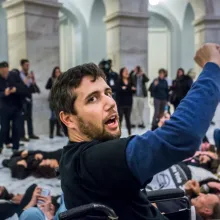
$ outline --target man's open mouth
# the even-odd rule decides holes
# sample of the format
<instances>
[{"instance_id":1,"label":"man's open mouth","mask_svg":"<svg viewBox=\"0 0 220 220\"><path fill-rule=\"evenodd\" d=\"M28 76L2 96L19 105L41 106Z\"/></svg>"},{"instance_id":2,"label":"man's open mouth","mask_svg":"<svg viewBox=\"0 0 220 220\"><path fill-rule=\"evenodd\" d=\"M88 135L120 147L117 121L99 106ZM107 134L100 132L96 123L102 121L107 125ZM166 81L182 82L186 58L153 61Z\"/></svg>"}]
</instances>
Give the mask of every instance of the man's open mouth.
<instances>
[{"instance_id":1,"label":"man's open mouth","mask_svg":"<svg viewBox=\"0 0 220 220\"><path fill-rule=\"evenodd\" d=\"M112 116L109 120L105 122L106 125L110 125L115 123L117 118L116 116Z\"/></svg>"}]
</instances>

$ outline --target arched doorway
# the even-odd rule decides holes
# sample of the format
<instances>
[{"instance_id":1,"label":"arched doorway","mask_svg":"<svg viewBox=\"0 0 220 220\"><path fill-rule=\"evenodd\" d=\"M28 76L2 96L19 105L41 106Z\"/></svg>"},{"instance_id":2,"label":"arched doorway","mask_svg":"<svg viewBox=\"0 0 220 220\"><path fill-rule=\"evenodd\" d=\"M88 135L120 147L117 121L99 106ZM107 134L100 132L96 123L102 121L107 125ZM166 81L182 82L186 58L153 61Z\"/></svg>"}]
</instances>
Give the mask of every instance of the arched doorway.
<instances>
[{"instance_id":1,"label":"arched doorway","mask_svg":"<svg viewBox=\"0 0 220 220\"><path fill-rule=\"evenodd\" d=\"M60 65L62 70L64 71L70 68L80 64L83 62L82 59L82 33L80 28L79 23L75 15L71 12L64 8L62 8L59 17L60 17L59 24L60 44Z\"/></svg>"},{"instance_id":2,"label":"arched doorway","mask_svg":"<svg viewBox=\"0 0 220 220\"><path fill-rule=\"evenodd\" d=\"M189 69L194 67L194 63L193 59L195 52L195 44L194 29L193 22L195 18L194 12L192 7L190 3L189 2L186 8L183 22L182 37L182 47L181 52L182 62L182 66L185 70L189 70Z\"/></svg>"},{"instance_id":3,"label":"arched doorway","mask_svg":"<svg viewBox=\"0 0 220 220\"><path fill-rule=\"evenodd\" d=\"M0 34L0 62L4 60L7 61L8 59L8 46L7 41L8 43L7 32L7 21L5 8L4 10L1 5L3 2L3 0L0 0L0 31L1 29Z\"/></svg>"},{"instance_id":4,"label":"arched doorway","mask_svg":"<svg viewBox=\"0 0 220 220\"><path fill-rule=\"evenodd\" d=\"M148 33L148 75L151 81L157 77L158 75L158 69L163 68L167 69L169 72L171 68L171 37L170 33L171 31L165 20L162 16L151 12L150 15Z\"/></svg>"},{"instance_id":5,"label":"arched doorway","mask_svg":"<svg viewBox=\"0 0 220 220\"><path fill-rule=\"evenodd\" d=\"M89 61L97 64L104 58L106 58L106 53L107 55L106 48L106 29L104 21L105 13L105 7L103 1L104 0L95 0L92 9L90 17L90 21L88 29L88 35L89 57Z\"/></svg>"}]
</instances>

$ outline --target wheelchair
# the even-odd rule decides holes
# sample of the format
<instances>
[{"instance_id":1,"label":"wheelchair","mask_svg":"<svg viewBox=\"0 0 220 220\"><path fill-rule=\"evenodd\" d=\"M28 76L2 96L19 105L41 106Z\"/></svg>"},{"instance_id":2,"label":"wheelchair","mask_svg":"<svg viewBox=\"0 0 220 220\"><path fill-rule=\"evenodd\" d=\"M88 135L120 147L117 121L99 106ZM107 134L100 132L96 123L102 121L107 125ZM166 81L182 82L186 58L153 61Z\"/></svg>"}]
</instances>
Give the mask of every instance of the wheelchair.
<instances>
[{"instance_id":1,"label":"wheelchair","mask_svg":"<svg viewBox=\"0 0 220 220\"><path fill-rule=\"evenodd\" d=\"M148 198L148 200L152 203L171 201L183 200L185 205L186 204L184 208L175 212L163 214L170 220L195 220L195 217L191 218L191 205L189 199L185 196L185 192L183 190L179 189L166 189L168 190L163 190L153 191L147 192ZM87 218L85 217L91 213L91 212L95 211L99 211L103 213L106 217L107 220L115 220L119 219L114 211L109 207L102 204L98 204L92 203L93 204L84 205L69 210L62 213L60 213L59 218L61 220L82 220Z\"/></svg>"}]
</instances>

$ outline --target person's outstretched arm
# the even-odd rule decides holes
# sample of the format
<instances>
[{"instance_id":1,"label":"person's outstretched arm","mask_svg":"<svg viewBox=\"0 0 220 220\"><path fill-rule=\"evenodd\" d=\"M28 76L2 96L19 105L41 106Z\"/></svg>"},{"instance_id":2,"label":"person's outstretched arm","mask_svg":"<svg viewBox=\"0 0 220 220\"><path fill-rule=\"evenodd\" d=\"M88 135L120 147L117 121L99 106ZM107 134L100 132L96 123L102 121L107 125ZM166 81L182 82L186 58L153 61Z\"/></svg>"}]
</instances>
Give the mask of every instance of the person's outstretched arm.
<instances>
[{"instance_id":1,"label":"person's outstretched arm","mask_svg":"<svg viewBox=\"0 0 220 220\"><path fill-rule=\"evenodd\" d=\"M140 136L135 136L128 144L126 151L126 156L129 168L139 181L143 185L157 173L193 155L199 147L201 141L210 125L210 123L213 117L220 98L220 69L218 65L218 62L212 63L207 63L197 81L193 85L187 96L183 100L168 122L167 120L164 126L154 131L150 131ZM219 55L219 59L220 61L220 53Z\"/></svg>"}]
</instances>

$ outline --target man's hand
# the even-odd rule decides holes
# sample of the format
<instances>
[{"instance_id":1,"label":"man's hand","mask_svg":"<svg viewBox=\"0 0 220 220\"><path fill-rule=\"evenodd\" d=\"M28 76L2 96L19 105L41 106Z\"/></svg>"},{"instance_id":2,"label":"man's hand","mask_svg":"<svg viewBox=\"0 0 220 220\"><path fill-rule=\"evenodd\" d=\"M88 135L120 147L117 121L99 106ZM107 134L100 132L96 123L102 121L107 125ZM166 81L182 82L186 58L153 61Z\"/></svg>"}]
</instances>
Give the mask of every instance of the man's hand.
<instances>
[{"instance_id":1,"label":"man's hand","mask_svg":"<svg viewBox=\"0 0 220 220\"><path fill-rule=\"evenodd\" d=\"M211 159L206 155L200 155L199 159L200 163L200 164L204 164L208 163Z\"/></svg>"},{"instance_id":2,"label":"man's hand","mask_svg":"<svg viewBox=\"0 0 220 220\"><path fill-rule=\"evenodd\" d=\"M190 196L192 196L193 193L196 193L194 194L199 195L200 191L200 186L198 182L194 180L189 180L189 182L188 180L184 186L185 189L187 194Z\"/></svg>"},{"instance_id":3,"label":"man's hand","mask_svg":"<svg viewBox=\"0 0 220 220\"><path fill-rule=\"evenodd\" d=\"M127 87L126 86L122 86L122 89L125 90L126 90Z\"/></svg>"},{"instance_id":4,"label":"man's hand","mask_svg":"<svg viewBox=\"0 0 220 220\"><path fill-rule=\"evenodd\" d=\"M51 219L52 220L54 216L55 212L55 208L53 204L52 205L51 196L46 197L40 196L39 199L40 200L44 203L42 204L41 204L38 206L40 210L44 213L49 220Z\"/></svg>"},{"instance_id":5,"label":"man's hand","mask_svg":"<svg viewBox=\"0 0 220 220\"><path fill-rule=\"evenodd\" d=\"M6 88L4 92L5 96L9 96L11 93L11 92L10 88Z\"/></svg>"},{"instance_id":6,"label":"man's hand","mask_svg":"<svg viewBox=\"0 0 220 220\"><path fill-rule=\"evenodd\" d=\"M33 207L37 205L38 199L40 196L42 189L40 187L36 187L32 195L31 201L29 203L24 209L25 210L31 207Z\"/></svg>"},{"instance_id":7,"label":"man's hand","mask_svg":"<svg viewBox=\"0 0 220 220\"><path fill-rule=\"evenodd\" d=\"M214 182L209 182L208 185L210 188L215 189L219 191L220 191L220 183Z\"/></svg>"},{"instance_id":8,"label":"man's hand","mask_svg":"<svg viewBox=\"0 0 220 220\"><path fill-rule=\"evenodd\" d=\"M26 158L28 156L28 152L29 151L26 150L22 151L21 156L22 158Z\"/></svg>"},{"instance_id":9,"label":"man's hand","mask_svg":"<svg viewBox=\"0 0 220 220\"><path fill-rule=\"evenodd\" d=\"M216 64L220 67L220 45L212 43L209 43L205 44L197 51L195 56L194 59L197 64L201 67L203 68L208 62L212 62Z\"/></svg>"},{"instance_id":10,"label":"man's hand","mask_svg":"<svg viewBox=\"0 0 220 220\"><path fill-rule=\"evenodd\" d=\"M42 160L43 159L43 155L39 153L38 154L34 154L36 155L34 156L35 160Z\"/></svg>"},{"instance_id":11,"label":"man's hand","mask_svg":"<svg viewBox=\"0 0 220 220\"><path fill-rule=\"evenodd\" d=\"M136 91L136 87L133 86L132 89L134 91Z\"/></svg>"},{"instance_id":12,"label":"man's hand","mask_svg":"<svg viewBox=\"0 0 220 220\"><path fill-rule=\"evenodd\" d=\"M17 87L12 87L10 91L11 93L15 93L17 89L15 88Z\"/></svg>"},{"instance_id":13,"label":"man's hand","mask_svg":"<svg viewBox=\"0 0 220 220\"><path fill-rule=\"evenodd\" d=\"M157 86L159 83L159 81L157 80L154 81L154 86Z\"/></svg>"},{"instance_id":14,"label":"man's hand","mask_svg":"<svg viewBox=\"0 0 220 220\"><path fill-rule=\"evenodd\" d=\"M35 77L35 75L33 71L31 71L30 76L31 74L32 83L35 84L36 84Z\"/></svg>"},{"instance_id":15,"label":"man's hand","mask_svg":"<svg viewBox=\"0 0 220 220\"><path fill-rule=\"evenodd\" d=\"M21 160L16 163L18 165L25 166L23 167L27 168L27 164L25 160Z\"/></svg>"}]
</instances>

